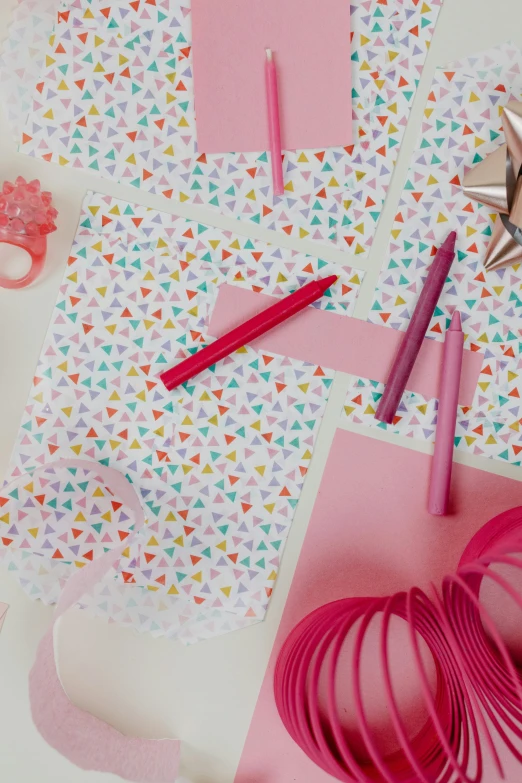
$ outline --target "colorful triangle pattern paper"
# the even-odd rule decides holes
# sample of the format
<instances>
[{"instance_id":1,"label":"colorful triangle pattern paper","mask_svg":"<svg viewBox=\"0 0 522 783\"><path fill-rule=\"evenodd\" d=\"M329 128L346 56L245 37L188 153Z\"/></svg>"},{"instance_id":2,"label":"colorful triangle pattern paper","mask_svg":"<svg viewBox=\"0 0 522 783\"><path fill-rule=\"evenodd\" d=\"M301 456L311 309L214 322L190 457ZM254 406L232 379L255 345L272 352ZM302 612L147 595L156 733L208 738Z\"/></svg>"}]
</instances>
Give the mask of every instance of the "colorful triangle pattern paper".
<instances>
[{"instance_id":1,"label":"colorful triangle pattern paper","mask_svg":"<svg viewBox=\"0 0 522 783\"><path fill-rule=\"evenodd\" d=\"M62 5L21 139L21 151L64 166L84 169L173 199L216 208L225 214L296 237L336 243L342 248L363 256L371 245L442 0L365 0L352 6L354 145L347 147L289 152L285 154L285 196L273 197L268 153L201 155L197 149L192 70L190 5L179 0L113 0L72 0Z\"/></svg>"},{"instance_id":2,"label":"colorful triangle pattern paper","mask_svg":"<svg viewBox=\"0 0 522 783\"><path fill-rule=\"evenodd\" d=\"M108 476L107 469L101 477L96 461L71 459L54 460L42 467L35 466L20 474L0 491L0 520L8 526L1 530L0 559L30 596L54 605L63 595L63 588L75 571L98 560L106 552L124 549L121 558L111 570L87 592L83 591L80 605L95 613L156 634L183 635L187 641L192 639L187 630L194 621L194 612L188 600L181 597L152 601L148 592L123 578L130 560L138 555L146 537L136 526L136 509L128 505L129 494L123 491L125 480L115 489L107 484ZM234 619L228 623L230 629L241 626L241 618Z\"/></svg>"},{"instance_id":3,"label":"colorful triangle pattern paper","mask_svg":"<svg viewBox=\"0 0 522 783\"><path fill-rule=\"evenodd\" d=\"M2 545L8 548L26 550L41 558L59 560L66 564L81 568L109 549L114 549L131 536L132 529L131 518L109 489L95 481L89 471L72 467L68 468L53 469L33 475L28 473L27 480L23 481L12 490L4 492L0 490L1 536Z\"/></svg>"},{"instance_id":4,"label":"colorful triangle pattern paper","mask_svg":"<svg viewBox=\"0 0 522 783\"><path fill-rule=\"evenodd\" d=\"M36 84L42 74L45 64L45 53L47 49L49 38L52 33L60 4L60 0L18 0L14 8L9 30L3 45L0 60L0 92L2 96L5 115L17 142L21 139L27 117L31 108Z\"/></svg>"},{"instance_id":5,"label":"colorful triangle pattern paper","mask_svg":"<svg viewBox=\"0 0 522 783\"><path fill-rule=\"evenodd\" d=\"M315 258L97 194L89 194L36 372L12 460L9 478L14 479L60 458L85 458L120 470L136 487L144 506L148 525L138 552L131 551L118 579L144 595L151 611L139 605L130 622L146 630L183 636L188 641L264 617L333 379L332 370L245 347L170 394L157 375L205 344L206 325L219 285L224 282L282 296L320 275L338 273L339 281L316 306L343 314L352 313L362 274ZM124 521L105 517L106 508L87 506L94 529L74 526L80 533L45 528L43 519L24 532L24 541L10 567L19 571L29 593L47 601L55 597L55 581L63 576L64 561L82 563L85 546L101 546L126 532ZM93 599L93 610L126 623L129 611L119 592L104 584L112 599ZM57 549L63 557L46 565L46 585L28 575L35 566L33 559L24 571L24 552L39 553ZM157 603L184 607L179 628L157 616ZM3 518L0 507L0 533L9 552L14 520ZM57 503L67 500L67 491L60 485Z\"/></svg>"},{"instance_id":6,"label":"colorful triangle pattern paper","mask_svg":"<svg viewBox=\"0 0 522 783\"><path fill-rule=\"evenodd\" d=\"M470 453L521 465L522 439L522 334L520 323L522 308L522 265L485 273L482 262L497 216L489 208L468 200L461 189L464 174L503 142L501 110L509 101L522 99L522 53L517 47L507 44L437 71L428 100L417 148L414 154L392 232L386 266L381 272L370 315L370 321L396 329L406 328L435 249L451 229L458 230L457 256L428 332L433 339L443 340L453 310L458 307L462 314L467 348L484 351L485 359L473 406L459 411L455 446ZM345 411L350 420L391 430L410 437L432 440L435 433L437 405L435 400L425 400L417 395L405 394L393 425L387 426L377 422L374 415L383 387L375 382L359 380L348 394Z\"/></svg>"},{"instance_id":7,"label":"colorful triangle pattern paper","mask_svg":"<svg viewBox=\"0 0 522 783\"><path fill-rule=\"evenodd\" d=\"M365 255L371 246L398 155L441 5L439 0L397 2L374 0L351 7L355 46L352 58L358 65L358 81L353 90L362 90L365 105L370 116L368 129L359 128L359 144L352 150L344 150L350 154L342 158L344 191L341 197L337 240L341 249L348 249L357 256ZM379 54L383 47L385 51L384 59Z\"/></svg>"}]
</instances>

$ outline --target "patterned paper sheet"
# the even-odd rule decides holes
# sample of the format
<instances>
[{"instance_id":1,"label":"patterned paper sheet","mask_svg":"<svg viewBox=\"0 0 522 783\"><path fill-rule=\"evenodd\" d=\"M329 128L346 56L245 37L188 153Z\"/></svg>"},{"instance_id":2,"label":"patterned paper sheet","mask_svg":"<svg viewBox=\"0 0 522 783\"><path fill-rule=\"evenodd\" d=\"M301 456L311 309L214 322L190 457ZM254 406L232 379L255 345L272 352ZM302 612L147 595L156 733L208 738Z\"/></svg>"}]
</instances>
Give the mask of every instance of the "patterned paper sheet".
<instances>
[{"instance_id":1,"label":"patterned paper sheet","mask_svg":"<svg viewBox=\"0 0 522 783\"><path fill-rule=\"evenodd\" d=\"M156 377L162 370L204 345L206 327L219 284L225 282L276 295L286 294L320 274L340 273L338 282L316 306L343 314L352 312L362 275L303 254L243 238L218 229L91 193L85 201L81 220L14 451L10 479L61 458L81 457L117 468L136 485L148 518L141 548L131 553L119 577L131 590L131 598L109 583L91 603L91 608L108 617L143 629L193 640L264 618L333 378L333 372L314 365L244 348L170 394ZM26 569L23 546L7 558L10 569L17 570L28 592L47 601L54 601L66 568L61 558L49 560L42 576L29 554L42 543L24 530L29 547ZM160 605L178 613L175 622L158 613ZM48 550L60 549L60 542L50 538Z\"/></svg>"},{"instance_id":2,"label":"patterned paper sheet","mask_svg":"<svg viewBox=\"0 0 522 783\"><path fill-rule=\"evenodd\" d=\"M442 0L383 0L376 0L352 5L352 18L354 34L353 58L358 65L355 90L363 95L363 105L371 107L368 131L359 133L360 142L349 155L338 158L336 150L334 155L344 167L343 181L344 189L341 199L339 218L338 243L342 250L348 248L357 256L364 255L370 249L393 173L417 88L436 23Z\"/></svg>"},{"instance_id":3,"label":"patterned paper sheet","mask_svg":"<svg viewBox=\"0 0 522 783\"><path fill-rule=\"evenodd\" d=\"M48 41L54 27L60 0L18 0L13 12L11 24L5 41L3 45L0 60L0 93L3 99L3 105L7 120L12 129L16 141L20 141L32 103L35 86L43 71L45 62L45 53L48 47Z\"/></svg>"},{"instance_id":4,"label":"patterned paper sheet","mask_svg":"<svg viewBox=\"0 0 522 783\"><path fill-rule=\"evenodd\" d=\"M273 197L270 168L266 152L251 154L200 155L197 149L191 57L190 0L113 0L62 0L62 10L48 49L22 139L21 151L64 165L91 170L108 177L174 199L215 207L225 214L256 223L291 236L338 243L340 247L362 255L369 250L389 183L442 0L361 0L352 5L353 103L356 146L291 152L285 154L285 197Z\"/></svg>"},{"instance_id":5,"label":"patterned paper sheet","mask_svg":"<svg viewBox=\"0 0 522 783\"><path fill-rule=\"evenodd\" d=\"M519 464L522 447L522 331L520 318L522 310L522 265L485 273L482 261L496 215L487 207L470 201L462 192L463 175L504 141L501 125L501 110L511 99L522 100L522 52L514 45L505 45L437 71L426 108L418 146L414 155L392 233L386 265L381 273L370 316L372 322L398 329L406 328L424 279L431 255L452 228L458 230L458 253L428 333L434 339L442 340L454 308L461 310L467 347L485 352L485 360L473 407L459 410L456 439L457 447L470 453ZM345 409L346 415L354 421L391 430L411 437L432 440L435 432L437 403L411 394L405 396L394 423L388 427L375 421L373 414L384 387L374 382L359 380L349 393Z\"/></svg>"}]
</instances>

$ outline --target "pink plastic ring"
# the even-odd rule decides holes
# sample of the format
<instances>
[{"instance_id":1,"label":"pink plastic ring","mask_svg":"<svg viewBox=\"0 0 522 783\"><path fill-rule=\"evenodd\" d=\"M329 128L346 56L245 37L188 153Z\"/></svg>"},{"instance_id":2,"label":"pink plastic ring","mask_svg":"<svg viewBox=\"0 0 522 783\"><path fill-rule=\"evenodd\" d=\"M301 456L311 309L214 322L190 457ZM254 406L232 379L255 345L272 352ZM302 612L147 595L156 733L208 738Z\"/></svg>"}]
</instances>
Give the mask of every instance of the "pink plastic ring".
<instances>
[{"instance_id":1,"label":"pink plastic ring","mask_svg":"<svg viewBox=\"0 0 522 783\"><path fill-rule=\"evenodd\" d=\"M47 252L47 239L45 236L37 237L30 237L23 235L17 236L13 234L5 235L0 235L0 243L12 245L23 249L30 255L32 262L31 267L24 277L14 279L0 276L0 287L11 289L23 288L33 283L42 272Z\"/></svg>"}]
</instances>

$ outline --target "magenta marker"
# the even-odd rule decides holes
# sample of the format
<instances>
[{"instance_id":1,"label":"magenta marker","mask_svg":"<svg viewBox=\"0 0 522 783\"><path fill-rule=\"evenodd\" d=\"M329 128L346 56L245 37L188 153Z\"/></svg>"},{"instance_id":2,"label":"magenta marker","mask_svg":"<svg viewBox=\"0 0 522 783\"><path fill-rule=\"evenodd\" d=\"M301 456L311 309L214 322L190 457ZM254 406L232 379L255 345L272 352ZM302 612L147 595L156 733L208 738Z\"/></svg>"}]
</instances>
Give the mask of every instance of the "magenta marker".
<instances>
[{"instance_id":1,"label":"magenta marker","mask_svg":"<svg viewBox=\"0 0 522 783\"><path fill-rule=\"evenodd\" d=\"M429 494L428 509L430 514L442 516L447 513L451 479L458 399L464 348L464 335L462 331L460 313L456 310L453 314L450 326L446 334L444 349L441 384L437 423L435 450L433 459Z\"/></svg>"}]
</instances>

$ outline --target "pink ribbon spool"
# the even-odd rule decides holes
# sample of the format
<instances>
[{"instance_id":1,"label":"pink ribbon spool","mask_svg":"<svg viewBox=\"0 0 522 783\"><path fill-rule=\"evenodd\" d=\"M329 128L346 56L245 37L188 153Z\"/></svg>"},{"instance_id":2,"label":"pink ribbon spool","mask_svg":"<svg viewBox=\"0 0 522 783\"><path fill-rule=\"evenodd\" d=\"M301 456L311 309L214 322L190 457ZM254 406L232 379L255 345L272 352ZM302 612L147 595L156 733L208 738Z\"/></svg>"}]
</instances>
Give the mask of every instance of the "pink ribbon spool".
<instances>
[{"instance_id":1,"label":"pink ribbon spool","mask_svg":"<svg viewBox=\"0 0 522 783\"><path fill-rule=\"evenodd\" d=\"M274 684L277 707L287 731L313 762L341 781L401 783L480 783L483 775L483 743L487 745L501 775L503 771L489 726L493 727L514 756L522 762L522 751L515 742L522 739L522 668L513 659L494 622L480 600L480 589L484 579L490 579L522 609L522 596L492 566L505 565L522 569L522 561L512 554L522 552L522 508L516 508L493 519L476 534L464 552L457 573L443 580L441 597L434 591L433 600L417 588L385 598L359 598L339 600L319 608L299 622L287 639L277 660ZM424 726L410 738L397 703L391 674L389 653L390 621L394 616L406 621L417 675L428 716ZM387 754L381 752L366 715L361 683L364 641L370 625L377 615L381 616L379 663L384 683L384 699L399 748ZM339 669L340 655L350 633L356 638L350 665L355 715L365 751L356 751L342 724L337 685L347 668ZM433 661L436 681L434 693L421 656L420 639L424 643ZM327 702L320 703L320 682L326 682Z\"/></svg>"}]
</instances>

